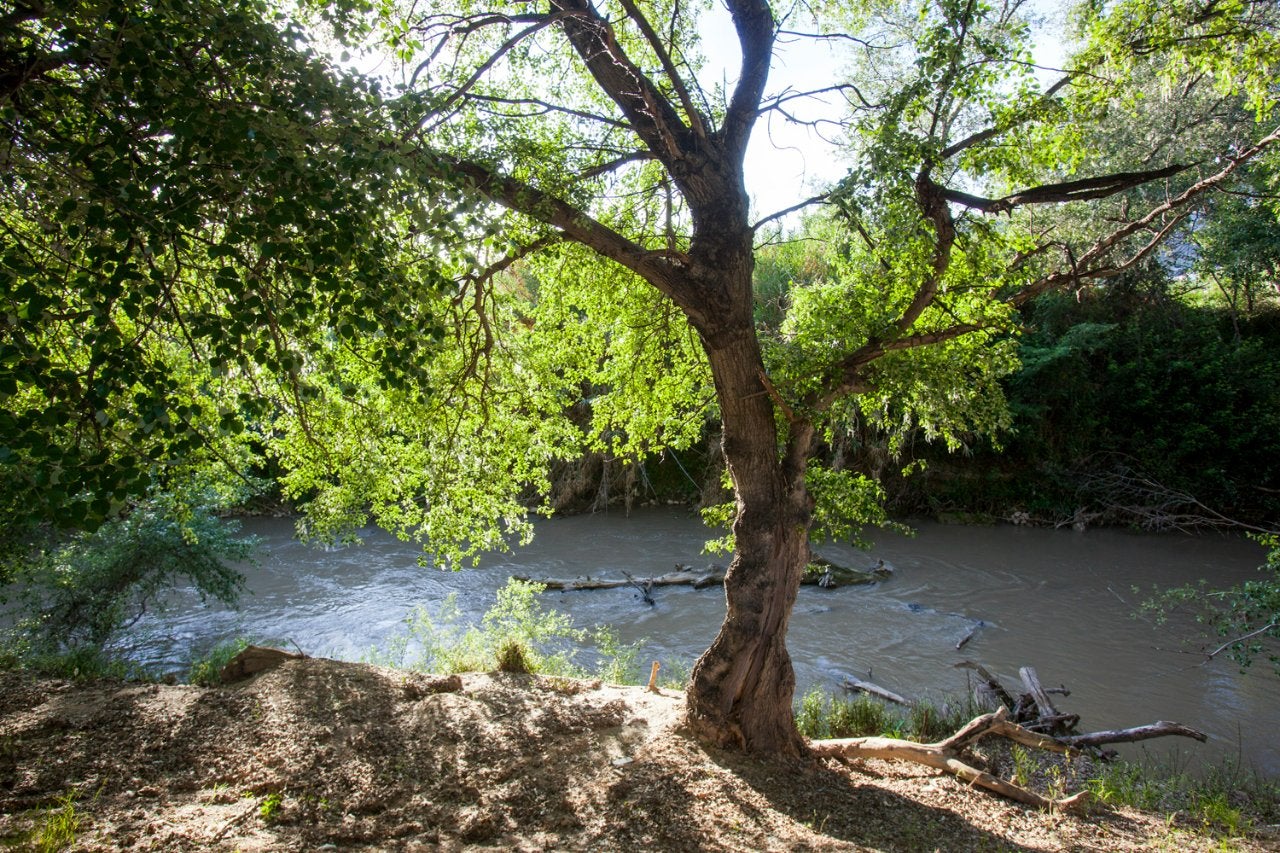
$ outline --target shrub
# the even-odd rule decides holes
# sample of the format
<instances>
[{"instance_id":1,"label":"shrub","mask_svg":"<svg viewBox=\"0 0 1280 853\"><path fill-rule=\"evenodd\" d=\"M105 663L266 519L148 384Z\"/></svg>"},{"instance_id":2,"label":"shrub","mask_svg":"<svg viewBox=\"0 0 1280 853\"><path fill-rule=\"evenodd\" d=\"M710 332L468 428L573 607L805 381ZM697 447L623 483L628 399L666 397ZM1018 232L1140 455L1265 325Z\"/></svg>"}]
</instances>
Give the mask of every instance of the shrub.
<instances>
[{"instance_id":1,"label":"shrub","mask_svg":"<svg viewBox=\"0 0 1280 853\"><path fill-rule=\"evenodd\" d=\"M381 665L445 674L484 671L532 672L546 675L584 677L589 671L575 662L578 649L590 639L594 639L600 659L596 669L600 676L614 682L635 681L639 644L624 646L608 628L597 628L594 633L573 627L570 617L560 611L544 609L536 597L546 589L540 584L511 579L506 586L498 590L495 604L484 615L479 625L465 625L455 595L449 595L435 611L419 605L407 618L405 630L387 639L381 649L371 650L365 659Z\"/></svg>"},{"instance_id":2,"label":"shrub","mask_svg":"<svg viewBox=\"0 0 1280 853\"><path fill-rule=\"evenodd\" d=\"M0 592L0 605L7 605L11 626L6 641L10 656L31 665L66 658L65 666L98 666L112 660L111 644L146 613L162 608L164 593L180 585L192 585L202 599L212 598L234 605L243 587L243 575L228 563L248 559L255 540L237 537L237 524L218 518L212 506L172 494L158 494L134 507L126 516L106 523L92 533L77 533L33 554L17 565Z\"/></svg>"}]
</instances>

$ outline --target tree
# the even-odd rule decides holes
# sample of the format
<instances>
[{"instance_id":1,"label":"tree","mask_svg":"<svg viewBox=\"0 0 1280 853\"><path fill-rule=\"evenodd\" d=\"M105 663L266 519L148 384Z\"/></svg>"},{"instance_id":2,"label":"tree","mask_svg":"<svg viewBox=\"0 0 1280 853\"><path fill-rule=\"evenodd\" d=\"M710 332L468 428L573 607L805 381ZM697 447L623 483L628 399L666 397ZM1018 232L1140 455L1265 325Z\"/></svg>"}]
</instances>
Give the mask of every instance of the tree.
<instances>
[{"instance_id":1,"label":"tree","mask_svg":"<svg viewBox=\"0 0 1280 853\"><path fill-rule=\"evenodd\" d=\"M814 474L813 453L855 411L920 423L945 438L1002 420L996 379L1014 364L1007 334L1014 308L1044 290L1104 280L1137 263L1178 227L1193 202L1279 138L1265 129L1211 153L1205 139L1154 127L1118 168L1092 168L1088 132L1108 109L1143 114L1129 87L1134 75L1220 88L1265 118L1274 97L1276 11L1267 3L1130 3L1080 12L1081 49L1055 83L1039 84L1019 4L945 0L897 8L823 6L780 12L764 0L726 0L742 61L728 90L698 84L698 7L666 2L551 0L544 5L500 1L423 9L351 1L316 9L350 43L377 36L407 64L401 91L389 100L314 78L315 59L263 34L267 66L227 64L204 44L226 28L186 41L243 89L236 152L259 122L282 113L307 141L287 184L235 189L260 205L205 205L184 227L231 237L229 267L252 270L259 301L247 301L215 263L176 290L207 301L164 309L178 349L217 349L217 327L184 322L211 313L235 331L228 372L240 406L275 399L250 425L321 533L376 518L457 557L521 528L519 494L543 484L546 464L585 442L629 451L687 444L703 416L717 416L735 499L725 621L688 684L689 722L708 740L761 753L802 750L791 714L794 678L784 639L816 519L834 516L818 499L859 507L867 484L851 473ZM847 179L820 199L838 210L841 261L834 274L790 291L781 323L757 322L753 289L756 250L777 214L753 218L742 169L755 124L820 93L768 90L778 38L849 42L861 57L858 79L835 75L826 91L847 103L830 117L848 134L855 163ZM24 6L10 17L38 22L28 65L56 63L64 39L54 17ZM37 351L22 346L12 392L55 398ZM1089 227L1063 236L1039 210L1051 204L1094 205ZM51 428L32 414L17 465L47 471L34 442ZM168 152L168 135L137 119L123 127L132 143ZM236 242L237 226L260 229L296 199L303 204L278 231ZM90 55L72 66L90 71L75 100L121 61ZM17 96L62 83L66 72L21 73ZM202 9L238 34L259 7L247 2L229 17ZM24 257L6 262L12 281L31 282L41 264ZM20 246L43 245L45 220L26 216ZM585 429L566 420L564 411L589 396L592 422ZM126 76L106 92L126 113L136 101ZM332 203L349 214L342 226L310 232ZM155 388L156 378L125 367L119 387ZM299 72L260 90L254 76L279 67ZM345 251L333 264L306 264L332 242ZM439 323L449 330L436 347L414 349ZM199 167L177 179L205 199ZM106 229L116 253L129 246L128 229ZM205 308L210 292L232 300L231 310ZM251 94L284 91L284 103L263 105ZM124 15L121 32L162 5ZM94 278L80 298L90 303L105 283ZM177 454L217 445L205 434ZM211 239L205 254L220 258L225 240ZM267 322L245 320L262 302ZM208 104L205 86L184 103ZM28 133L30 158L45 144ZM24 210L16 191L6 210ZM316 180L335 197L315 197Z\"/></svg>"}]
</instances>

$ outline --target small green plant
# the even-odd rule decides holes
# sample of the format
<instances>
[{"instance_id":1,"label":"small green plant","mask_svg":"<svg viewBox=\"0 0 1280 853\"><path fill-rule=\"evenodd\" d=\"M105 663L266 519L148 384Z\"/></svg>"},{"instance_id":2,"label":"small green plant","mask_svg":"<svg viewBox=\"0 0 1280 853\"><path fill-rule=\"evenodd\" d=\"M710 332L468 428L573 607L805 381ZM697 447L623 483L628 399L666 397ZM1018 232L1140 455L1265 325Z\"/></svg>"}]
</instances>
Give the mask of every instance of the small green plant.
<instances>
[{"instance_id":1,"label":"small green plant","mask_svg":"<svg viewBox=\"0 0 1280 853\"><path fill-rule=\"evenodd\" d=\"M465 625L455 594L450 596L433 612L425 607L417 607L406 620L406 627L365 656L366 661L384 666L444 674L497 670L569 677L587 677L590 671L574 662L578 650L589 638L594 640L599 658L597 673L602 679L617 683L634 683L639 678L636 663L641 643L624 645L609 628L599 627L593 633L574 627L568 614L543 608L537 597L546 588L542 585L513 579L497 592L495 605L485 613L479 625Z\"/></svg>"},{"instance_id":2,"label":"small green plant","mask_svg":"<svg viewBox=\"0 0 1280 853\"><path fill-rule=\"evenodd\" d=\"M660 687L677 690L685 689L691 675L692 666L686 659L674 658L662 661L658 682Z\"/></svg>"},{"instance_id":3,"label":"small green plant","mask_svg":"<svg viewBox=\"0 0 1280 853\"><path fill-rule=\"evenodd\" d=\"M259 813L261 818L266 822L271 823L279 818L283 800L282 795L278 792L273 792L266 795L259 807Z\"/></svg>"},{"instance_id":4,"label":"small green plant","mask_svg":"<svg viewBox=\"0 0 1280 853\"><path fill-rule=\"evenodd\" d=\"M98 679L112 679L132 681L151 680L152 674L139 664L119 658L99 646L86 644L64 650L38 649L27 647L23 650L14 652L15 666L40 674L80 682Z\"/></svg>"},{"instance_id":5,"label":"small green plant","mask_svg":"<svg viewBox=\"0 0 1280 853\"><path fill-rule=\"evenodd\" d=\"M1020 745L1016 744L1011 747L1011 756L1013 763L1013 780L1018 786L1025 787L1029 785L1036 772L1036 761L1029 751Z\"/></svg>"},{"instance_id":6,"label":"small green plant","mask_svg":"<svg viewBox=\"0 0 1280 853\"><path fill-rule=\"evenodd\" d=\"M615 630L608 626L598 626L592 634L592 639L600 657L595 674L603 681L615 684L638 684L641 678L639 654L644 645L643 641L625 645L620 640Z\"/></svg>"},{"instance_id":7,"label":"small green plant","mask_svg":"<svg viewBox=\"0 0 1280 853\"><path fill-rule=\"evenodd\" d=\"M497 664L497 669L502 672L523 674L531 672L531 667L524 648L520 642L508 638L498 649L496 654Z\"/></svg>"},{"instance_id":8,"label":"small green plant","mask_svg":"<svg viewBox=\"0 0 1280 853\"><path fill-rule=\"evenodd\" d=\"M69 792L56 800L56 805L47 810L34 834L34 847L41 853L50 853L67 849L75 843L76 835L80 825L80 817L76 809L74 792Z\"/></svg>"},{"instance_id":9,"label":"small green plant","mask_svg":"<svg viewBox=\"0 0 1280 853\"><path fill-rule=\"evenodd\" d=\"M1225 792L1216 792L1201 798L1196 810L1205 828L1212 832L1220 832L1231 838L1242 836L1252 825L1242 814L1240 810L1231 805Z\"/></svg>"},{"instance_id":10,"label":"small green plant","mask_svg":"<svg viewBox=\"0 0 1280 853\"><path fill-rule=\"evenodd\" d=\"M250 641L243 637L219 643L202 656L192 661L189 669L187 680L194 685L209 687L216 686L221 683L221 672L234 657L250 645Z\"/></svg>"},{"instance_id":11,"label":"small green plant","mask_svg":"<svg viewBox=\"0 0 1280 853\"><path fill-rule=\"evenodd\" d=\"M851 699L831 695L815 687L802 697L796 721L802 735L815 739L873 736L883 734L897 727L902 728L902 720L893 716L880 701L867 696L860 695Z\"/></svg>"},{"instance_id":12,"label":"small green plant","mask_svg":"<svg viewBox=\"0 0 1280 853\"><path fill-rule=\"evenodd\" d=\"M876 736L885 736L926 742L939 740L955 732L977 713L971 701L944 701L940 705L928 700L920 700L903 709L889 706L879 699L863 694L852 697L830 695L816 686L803 696L796 711L797 725L802 735L813 739Z\"/></svg>"}]
</instances>

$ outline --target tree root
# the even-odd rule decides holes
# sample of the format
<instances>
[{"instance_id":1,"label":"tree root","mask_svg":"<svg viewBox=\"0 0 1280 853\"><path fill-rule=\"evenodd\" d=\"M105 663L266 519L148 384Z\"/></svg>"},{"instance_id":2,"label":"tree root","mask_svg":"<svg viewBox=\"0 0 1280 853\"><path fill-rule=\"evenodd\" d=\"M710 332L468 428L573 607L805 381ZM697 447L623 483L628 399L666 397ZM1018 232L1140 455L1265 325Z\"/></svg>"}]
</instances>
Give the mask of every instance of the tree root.
<instances>
[{"instance_id":1,"label":"tree root","mask_svg":"<svg viewBox=\"0 0 1280 853\"><path fill-rule=\"evenodd\" d=\"M885 737L865 737L813 741L810 745L812 753L819 756L859 759L870 758L907 761L938 769L970 784L982 787L1015 801L1036 807L1054 810L1079 810L1089 801L1090 794L1087 790L1058 799L1046 797L971 766L961 759L964 750L988 735L998 735L1029 747L1065 753L1082 746L1127 741L1167 735L1189 736L1202 741L1207 738L1203 733L1174 723L1161 722L1148 726L1059 739L1036 733L1009 721L1007 708L1001 708L995 712L976 718L950 737L937 743L925 744Z\"/></svg>"}]
</instances>

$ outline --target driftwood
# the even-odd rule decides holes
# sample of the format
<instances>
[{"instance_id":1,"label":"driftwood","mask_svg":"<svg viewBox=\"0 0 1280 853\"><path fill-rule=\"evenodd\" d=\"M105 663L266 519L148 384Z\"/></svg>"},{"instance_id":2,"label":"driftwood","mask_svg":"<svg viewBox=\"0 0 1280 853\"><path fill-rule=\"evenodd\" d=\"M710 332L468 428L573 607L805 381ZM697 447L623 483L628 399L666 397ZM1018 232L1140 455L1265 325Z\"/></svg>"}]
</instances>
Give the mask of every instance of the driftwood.
<instances>
[{"instance_id":1,"label":"driftwood","mask_svg":"<svg viewBox=\"0 0 1280 853\"><path fill-rule=\"evenodd\" d=\"M981 665L973 661L965 660L955 664L955 668L965 668L975 671L979 677L983 679L986 686L991 692L1006 708L1013 710L1016 704L1015 700L995 677Z\"/></svg>"},{"instance_id":2,"label":"driftwood","mask_svg":"<svg viewBox=\"0 0 1280 853\"><path fill-rule=\"evenodd\" d=\"M539 583L549 590L570 591L613 589L630 586L638 589L647 603L653 603L651 595L652 589L665 586L690 586L696 590L723 584L727 569L714 564L703 571L696 571L686 566L677 565L674 572L652 577L637 579L624 572L624 578L594 578L590 577L571 579L535 578L525 575L512 575L515 580ZM852 569L835 565L822 558L816 558L809 564L801 581L801 585L812 585L830 589L846 586L871 584L890 577L893 571L881 561L877 566L866 570Z\"/></svg>"},{"instance_id":3,"label":"driftwood","mask_svg":"<svg viewBox=\"0 0 1280 853\"><path fill-rule=\"evenodd\" d=\"M973 626L969 630L955 645L955 649L958 651L962 650L967 643L972 640L980 628L983 627L984 623L980 621Z\"/></svg>"},{"instance_id":4,"label":"driftwood","mask_svg":"<svg viewBox=\"0 0 1280 853\"><path fill-rule=\"evenodd\" d=\"M853 692L863 692L900 705L910 705L909 700L880 686L868 681L861 680L851 676L844 676L843 683L844 689Z\"/></svg>"},{"instance_id":5,"label":"driftwood","mask_svg":"<svg viewBox=\"0 0 1280 853\"><path fill-rule=\"evenodd\" d=\"M821 557L814 557L807 566L801 581L801 585L815 585L825 589L832 589L847 586L872 584L892 576L893 570L885 564L883 560L879 560L876 566L869 569L854 569L837 565Z\"/></svg>"},{"instance_id":6,"label":"driftwood","mask_svg":"<svg viewBox=\"0 0 1280 853\"><path fill-rule=\"evenodd\" d=\"M1189 727L1165 721L1129 729L1098 732L1090 734L1056 738L1034 732L1009 720L1009 710L1003 707L992 713L976 718L951 737L937 743L923 744L887 737L868 737L812 741L811 748L815 755L851 759L872 759L903 760L939 769L967 783L982 787L1015 801L1041 808L1078 809L1089 800L1089 792L1085 791L1060 799L1051 799L971 766L962 759L964 750L988 735L1001 736L1026 746L1064 753L1074 749L1110 743L1125 742L1170 735L1191 737L1202 742L1208 738L1205 734Z\"/></svg>"},{"instance_id":7,"label":"driftwood","mask_svg":"<svg viewBox=\"0 0 1280 853\"><path fill-rule=\"evenodd\" d=\"M1082 735L1062 736L1055 739L1071 748L1091 747L1114 743L1133 742L1166 736L1180 736L1192 738L1200 742L1207 742L1207 735L1199 730L1170 721L1158 721L1153 724L1117 730L1106 730Z\"/></svg>"},{"instance_id":8,"label":"driftwood","mask_svg":"<svg viewBox=\"0 0 1280 853\"><path fill-rule=\"evenodd\" d=\"M1088 802L1089 792L1083 791L1066 798L1053 800L967 764L961 757L965 749L988 735L999 735L1028 746L1062 752L1069 749L1051 738L1031 732L1007 720L1008 709L1002 708L995 712L976 718L951 737L937 743L925 744L885 737L867 737L811 741L812 752L819 756L859 759L903 760L935 768L954 776L964 782L985 788L1015 801L1041 808L1075 809Z\"/></svg>"},{"instance_id":9,"label":"driftwood","mask_svg":"<svg viewBox=\"0 0 1280 853\"><path fill-rule=\"evenodd\" d=\"M1038 717L1042 719L1062 716L1053 704L1040 682L1036 671L1031 667L1023 667L1018 671L1022 682L1033 699L1038 710Z\"/></svg>"},{"instance_id":10,"label":"driftwood","mask_svg":"<svg viewBox=\"0 0 1280 853\"><path fill-rule=\"evenodd\" d=\"M522 575L514 575L514 579L529 582L535 582L550 590L570 591L612 589L631 586L639 588L643 592L658 587L684 585L699 589L723 584L726 570L722 567L713 566L704 572L697 572L681 567L674 572L638 581L629 575L623 578L591 578L567 579L533 578Z\"/></svg>"}]
</instances>

